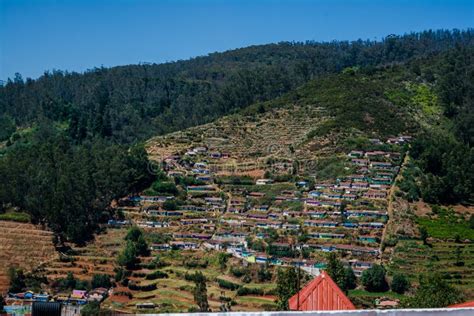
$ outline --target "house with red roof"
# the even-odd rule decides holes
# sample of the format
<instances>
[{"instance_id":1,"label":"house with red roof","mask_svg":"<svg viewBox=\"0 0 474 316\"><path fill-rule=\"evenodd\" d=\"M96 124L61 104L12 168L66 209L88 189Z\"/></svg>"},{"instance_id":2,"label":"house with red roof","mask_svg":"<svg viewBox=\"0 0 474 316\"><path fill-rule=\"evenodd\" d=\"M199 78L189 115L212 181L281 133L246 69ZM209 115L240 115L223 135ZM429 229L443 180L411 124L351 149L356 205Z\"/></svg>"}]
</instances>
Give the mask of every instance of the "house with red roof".
<instances>
[{"instance_id":1,"label":"house with red roof","mask_svg":"<svg viewBox=\"0 0 474 316\"><path fill-rule=\"evenodd\" d=\"M322 271L322 273L305 286L305 287L289 299L289 306L290 310L305 311L316 311L321 310L325 311L338 310L355 310L355 307L343 292L325 271Z\"/></svg>"}]
</instances>

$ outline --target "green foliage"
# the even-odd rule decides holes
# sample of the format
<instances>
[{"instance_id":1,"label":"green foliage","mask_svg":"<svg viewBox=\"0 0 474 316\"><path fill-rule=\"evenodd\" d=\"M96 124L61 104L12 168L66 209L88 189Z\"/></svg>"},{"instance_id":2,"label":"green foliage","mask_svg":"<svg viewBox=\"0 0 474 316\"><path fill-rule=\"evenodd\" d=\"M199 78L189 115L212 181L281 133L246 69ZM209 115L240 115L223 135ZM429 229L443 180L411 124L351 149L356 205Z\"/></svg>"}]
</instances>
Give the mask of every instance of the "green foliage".
<instances>
[{"instance_id":1,"label":"green foliage","mask_svg":"<svg viewBox=\"0 0 474 316\"><path fill-rule=\"evenodd\" d=\"M218 263L221 270L224 270L226 268L228 259L232 256L231 255L227 253L223 253L221 252L219 253L218 254Z\"/></svg>"},{"instance_id":2,"label":"green foliage","mask_svg":"<svg viewBox=\"0 0 474 316\"><path fill-rule=\"evenodd\" d=\"M139 238L143 236L143 232L142 231L139 227L135 226L132 226L127 232L126 236L124 238L125 240L129 240L133 242L137 242Z\"/></svg>"},{"instance_id":3,"label":"green foliage","mask_svg":"<svg viewBox=\"0 0 474 316\"><path fill-rule=\"evenodd\" d=\"M111 68L96 68L82 74L57 71L47 73L36 80L24 80L18 75L0 88L0 113L11 117L19 126L31 124L42 117L59 122L67 122L67 133L76 140L99 138L110 138L121 143L131 143L137 139L142 140L154 135L177 130L211 121L215 118L258 102L272 99L303 84L312 78L329 73L337 73L349 67L361 67L407 61L408 59L447 50L456 44L467 45L472 42L472 31L448 31L440 30L409 34L383 41L366 41L318 43L309 41L304 43L287 42L255 46L172 63L122 66ZM265 104L260 103L248 110L257 113L266 111ZM352 71L343 75L349 77L358 77L362 71Z\"/></svg>"},{"instance_id":4,"label":"green foliage","mask_svg":"<svg viewBox=\"0 0 474 316\"><path fill-rule=\"evenodd\" d=\"M169 264L169 263L163 260L158 256L156 256L151 262L146 265L147 269L151 269L162 268L170 265Z\"/></svg>"},{"instance_id":5,"label":"green foliage","mask_svg":"<svg viewBox=\"0 0 474 316\"><path fill-rule=\"evenodd\" d=\"M259 282L262 282L271 281L272 277L272 274L267 264L263 265L260 265L259 269L257 273L257 278Z\"/></svg>"},{"instance_id":6,"label":"green foliage","mask_svg":"<svg viewBox=\"0 0 474 316\"><path fill-rule=\"evenodd\" d=\"M136 247L134 243L130 240L128 240L126 246L118 256L117 259L117 263L121 266L125 268L130 270L135 268L138 261L137 255L138 255Z\"/></svg>"},{"instance_id":7,"label":"green foliage","mask_svg":"<svg viewBox=\"0 0 474 316\"><path fill-rule=\"evenodd\" d=\"M12 134L16 131L16 126L14 120L8 115L3 115L1 116L0 117L0 142L9 139Z\"/></svg>"},{"instance_id":8,"label":"green foliage","mask_svg":"<svg viewBox=\"0 0 474 316\"><path fill-rule=\"evenodd\" d=\"M351 290L356 288L357 286L357 279L351 266L347 268L345 268L345 289L347 290Z\"/></svg>"},{"instance_id":9,"label":"green foliage","mask_svg":"<svg viewBox=\"0 0 474 316\"><path fill-rule=\"evenodd\" d=\"M171 235L162 233L160 232L148 232L147 235L147 239L152 243L156 243L161 244L169 242L172 238Z\"/></svg>"},{"instance_id":10,"label":"green foliage","mask_svg":"<svg viewBox=\"0 0 474 316\"><path fill-rule=\"evenodd\" d=\"M178 192L176 185L172 182L164 182L160 180L156 180L151 186L154 191L160 194L169 194L176 195Z\"/></svg>"},{"instance_id":11,"label":"green foliage","mask_svg":"<svg viewBox=\"0 0 474 316\"><path fill-rule=\"evenodd\" d=\"M110 276L106 274L94 274L92 278L91 283L92 288L97 288L101 287L105 288L109 288L113 285L112 284L110 280Z\"/></svg>"},{"instance_id":12,"label":"green foliage","mask_svg":"<svg viewBox=\"0 0 474 316\"><path fill-rule=\"evenodd\" d=\"M346 290L346 272L344 267L342 263L337 257L336 253L332 252L328 254L328 261L326 266L326 270L329 275L338 286L344 291Z\"/></svg>"},{"instance_id":13,"label":"green foliage","mask_svg":"<svg viewBox=\"0 0 474 316\"><path fill-rule=\"evenodd\" d=\"M209 305L207 296L207 292L206 279L202 273L200 272L195 272L192 278L195 284L195 287L193 292L194 298L195 303L198 305L200 313L201 312L208 312L210 308Z\"/></svg>"},{"instance_id":14,"label":"green foliage","mask_svg":"<svg viewBox=\"0 0 474 316\"><path fill-rule=\"evenodd\" d=\"M227 280L218 278L217 280L216 280L219 286L220 287L225 289L232 290L232 291L238 289L240 285Z\"/></svg>"},{"instance_id":15,"label":"green foliage","mask_svg":"<svg viewBox=\"0 0 474 316\"><path fill-rule=\"evenodd\" d=\"M420 285L413 297L410 297L403 301L403 306L411 308L439 308L448 306L462 301L463 297L460 291L450 285L442 278L440 274L435 273L431 273L427 276L420 278Z\"/></svg>"},{"instance_id":16,"label":"green foliage","mask_svg":"<svg viewBox=\"0 0 474 316\"><path fill-rule=\"evenodd\" d=\"M454 210L433 206L433 210L437 216L433 218L423 217L418 217L416 220L420 228L422 240L426 240L428 236L441 239L474 239L474 231L469 225L469 221L462 215L458 215Z\"/></svg>"},{"instance_id":17,"label":"green foliage","mask_svg":"<svg viewBox=\"0 0 474 316\"><path fill-rule=\"evenodd\" d=\"M474 189L474 171L471 166L474 165L474 150L446 135L434 133L430 135L426 135L417 139L412 146L411 153L424 173L424 175L421 179L421 196L427 202L436 204L441 203L457 203L471 200Z\"/></svg>"},{"instance_id":18,"label":"green foliage","mask_svg":"<svg viewBox=\"0 0 474 316\"><path fill-rule=\"evenodd\" d=\"M100 307L100 303L96 301L91 301L93 302L89 302L82 308L81 309L81 316L99 316L111 314L105 311L101 311Z\"/></svg>"},{"instance_id":19,"label":"green foliage","mask_svg":"<svg viewBox=\"0 0 474 316\"><path fill-rule=\"evenodd\" d=\"M154 283L143 285L139 285L131 281L130 281L128 285L128 287L130 290L137 291L143 291L147 292L156 290L157 289L157 285L158 284Z\"/></svg>"},{"instance_id":20,"label":"green foliage","mask_svg":"<svg viewBox=\"0 0 474 316\"><path fill-rule=\"evenodd\" d=\"M339 287L342 290L346 292L351 289L354 289L357 285L357 281L354 272L351 267L345 268L342 263L337 257L336 253L332 252L328 254L328 261L326 267L326 271L333 280Z\"/></svg>"},{"instance_id":21,"label":"green foliage","mask_svg":"<svg viewBox=\"0 0 474 316\"><path fill-rule=\"evenodd\" d=\"M388 291L389 287L385 277L386 272L384 268L379 265L375 264L370 268L363 272L361 278L361 282L367 291L372 292L381 292Z\"/></svg>"},{"instance_id":22,"label":"green foliage","mask_svg":"<svg viewBox=\"0 0 474 316\"><path fill-rule=\"evenodd\" d=\"M393 276L393 278L390 287L392 291L397 293L399 294L403 294L410 288L410 284L409 280L405 275L398 273Z\"/></svg>"},{"instance_id":23,"label":"green foliage","mask_svg":"<svg viewBox=\"0 0 474 316\"><path fill-rule=\"evenodd\" d=\"M170 200L166 200L163 204L163 209L166 210L176 210L178 207L178 203L173 199L168 199Z\"/></svg>"},{"instance_id":24,"label":"green foliage","mask_svg":"<svg viewBox=\"0 0 474 316\"><path fill-rule=\"evenodd\" d=\"M14 145L9 148L6 155L0 159L0 174L3 184L0 188L0 201L14 205L27 212L33 222L45 221L63 242L66 239L78 243L85 243L97 229L99 222L106 220L107 210L112 200L134 191L146 184L150 176L147 170L147 157L143 147L128 148L98 140L78 145L45 123L39 127L31 143Z\"/></svg>"},{"instance_id":25,"label":"green foliage","mask_svg":"<svg viewBox=\"0 0 474 316\"><path fill-rule=\"evenodd\" d=\"M402 180L397 183L397 186L404 192L404 196L408 201L413 202L419 199L421 194L417 180L421 175L421 171L413 162L409 162L405 167L402 173Z\"/></svg>"},{"instance_id":26,"label":"green foliage","mask_svg":"<svg viewBox=\"0 0 474 316\"><path fill-rule=\"evenodd\" d=\"M138 257L139 256L148 256L150 253L150 251L147 243L144 237L142 236L140 236L135 244L136 249Z\"/></svg>"},{"instance_id":27,"label":"green foliage","mask_svg":"<svg viewBox=\"0 0 474 316\"><path fill-rule=\"evenodd\" d=\"M424 245L428 244L427 243L427 239L429 236L428 232L426 228L426 227L423 226L419 228L420 234L420 238L423 242Z\"/></svg>"},{"instance_id":28,"label":"green foliage","mask_svg":"<svg viewBox=\"0 0 474 316\"><path fill-rule=\"evenodd\" d=\"M59 291L69 291L74 289L81 290L89 290L91 287L90 283L86 281L82 281L75 278L72 272L68 272L66 278L56 280L56 281L54 286L58 288Z\"/></svg>"},{"instance_id":29,"label":"green foliage","mask_svg":"<svg viewBox=\"0 0 474 316\"><path fill-rule=\"evenodd\" d=\"M22 212L6 212L8 213L0 214L0 220L14 221L17 222L27 223L31 221L31 218L29 214Z\"/></svg>"},{"instance_id":30,"label":"green foliage","mask_svg":"<svg viewBox=\"0 0 474 316\"><path fill-rule=\"evenodd\" d=\"M8 270L8 275L10 283L9 292L16 293L20 292L24 290L26 286L25 280L26 278L23 272L23 270L10 267Z\"/></svg>"},{"instance_id":31,"label":"green foliage","mask_svg":"<svg viewBox=\"0 0 474 316\"><path fill-rule=\"evenodd\" d=\"M145 256L149 255L150 251L148 247L148 245L144 237L142 230L136 226L132 226L128 231L127 234L124 239L128 241L129 242L133 243L134 248L137 256ZM128 244L127 242L127 246L128 248Z\"/></svg>"},{"instance_id":32,"label":"green foliage","mask_svg":"<svg viewBox=\"0 0 474 316\"><path fill-rule=\"evenodd\" d=\"M279 268L277 274L277 286L276 290L277 296L277 305L279 310L289 310L288 301L290 297L296 294L298 290L298 286L299 282L296 270L293 266L292 268L285 269Z\"/></svg>"},{"instance_id":33,"label":"green foliage","mask_svg":"<svg viewBox=\"0 0 474 316\"><path fill-rule=\"evenodd\" d=\"M237 293L238 296L251 295L264 295L264 292L262 288L255 288L243 286L238 288Z\"/></svg>"},{"instance_id":34,"label":"green foliage","mask_svg":"<svg viewBox=\"0 0 474 316\"><path fill-rule=\"evenodd\" d=\"M148 280L153 280L157 279L168 278L168 274L165 272L159 271L161 270L157 270L149 274L147 274L145 278Z\"/></svg>"},{"instance_id":35,"label":"green foliage","mask_svg":"<svg viewBox=\"0 0 474 316\"><path fill-rule=\"evenodd\" d=\"M346 159L339 157L332 157L328 158L320 159L316 162L316 177L321 180L333 179L341 177L348 175L354 171L350 167L348 171L346 168Z\"/></svg>"}]
</instances>

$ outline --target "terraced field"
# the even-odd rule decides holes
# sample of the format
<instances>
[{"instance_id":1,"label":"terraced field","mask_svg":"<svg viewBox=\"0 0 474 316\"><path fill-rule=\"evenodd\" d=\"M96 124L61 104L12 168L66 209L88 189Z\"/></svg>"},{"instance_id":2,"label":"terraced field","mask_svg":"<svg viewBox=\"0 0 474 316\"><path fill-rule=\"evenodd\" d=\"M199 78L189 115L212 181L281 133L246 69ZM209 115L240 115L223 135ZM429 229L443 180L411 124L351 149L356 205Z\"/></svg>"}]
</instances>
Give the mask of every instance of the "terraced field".
<instances>
[{"instance_id":1,"label":"terraced field","mask_svg":"<svg viewBox=\"0 0 474 316\"><path fill-rule=\"evenodd\" d=\"M186 274L192 274L197 271L201 271L207 280L207 289L209 305L213 311L218 311L222 303L221 297L227 297L233 301L232 311L247 311L270 310L275 308L275 295L269 295L276 285L270 281L263 283L245 283L229 273L230 266L235 266L240 263L231 257L225 269L221 269L216 261L217 253L205 251L172 251L158 254L161 260L167 262L167 266L158 270L167 273L168 278L148 280L144 277L130 277L135 283L141 285L156 284L157 289L150 291L136 291L130 290L126 287L115 288L114 293L127 292L132 294L132 299L122 295L112 295L103 304L105 308L112 307L117 310L129 312L136 312L136 303L152 302L157 305L160 312L184 312L197 307L194 303L193 291L194 282L186 279ZM236 290L230 290L220 287L217 282L218 278L251 288L260 288L267 294L263 295L250 295L238 296ZM207 261L208 266L200 268L191 268L184 265L185 258L192 258ZM134 274L149 274L156 270L142 269L134 272Z\"/></svg>"},{"instance_id":2,"label":"terraced field","mask_svg":"<svg viewBox=\"0 0 474 316\"><path fill-rule=\"evenodd\" d=\"M96 239L85 247L72 247L71 251L46 265L45 269L48 279L53 280L66 277L68 272L72 272L77 279L91 279L93 274L105 274L114 275L113 271L117 253L123 245L123 237L126 233L126 229L109 229L107 233L96 236Z\"/></svg>"},{"instance_id":3,"label":"terraced field","mask_svg":"<svg viewBox=\"0 0 474 316\"><path fill-rule=\"evenodd\" d=\"M237 116L229 116L212 123L169 134L151 139L148 143L148 151L150 158L159 160L169 155L183 150L192 144L209 147L213 150L229 153L241 163L246 159L254 159L269 156L277 156L284 159L296 155L300 158L309 158L313 153L314 148L310 148L312 144L306 140L308 133L328 119L321 108L310 106L295 106L285 109L277 109L255 117ZM320 151L329 150L326 146L320 146ZM293 153L290 147L294 149Z\"/></svg>"},{"instance_id":4,"label":"terraced field","mask_svg":"<svg viewBox=\"0 0 474 316\"><path fill-rule=\"evenodd\" d=\"M54 260L58 257L52 242L52 232L45 230L40 227L31 224L6 221L0 221L0 293L4 293L8 288L9 281L7 275L8 268L12 266L24 269L26 271L30 270L48 262Z\"/></svg>"},{"instance_id":5,"label":"terraced field","mask_svg":"<svg viewBox=\"0 0 474 316\"><path fill-rule=\"evenodd\" d=\"M404 241L399 241L394 250L393 256L388 266L388 270L393 273L396 272L401 272L409 276L413 282L417 283L417 275L421 273L428 273L432 271L451 274L448 281L465 292L470 299L474 298L474 243L459 243L444 241L433 242L431 246L423 245L421 241L409 240Z\"/></svg>"}]
</instances>

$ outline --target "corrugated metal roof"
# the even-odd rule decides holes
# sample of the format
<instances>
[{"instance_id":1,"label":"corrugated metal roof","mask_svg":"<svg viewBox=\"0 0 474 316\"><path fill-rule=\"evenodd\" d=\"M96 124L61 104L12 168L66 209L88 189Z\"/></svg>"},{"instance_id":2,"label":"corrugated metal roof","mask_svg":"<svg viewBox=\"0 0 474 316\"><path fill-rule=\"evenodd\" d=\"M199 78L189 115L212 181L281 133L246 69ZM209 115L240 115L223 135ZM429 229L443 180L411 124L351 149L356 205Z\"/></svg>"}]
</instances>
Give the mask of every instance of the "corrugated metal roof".
<instances>
[{"instance_id":1,"label":"corrugated metal roof","mask_svg":"<svg viewBox=\"0 0 474 316\"><path fill-rule=\"evenodd\" d=\"M289 299L289 306L291 310L308 311L327 310L356 310L352 303L325 271L323 271L320 275L313 280L296 294Z\"/></svg>"},{"instance_id":2,"label":"corrugated metal roof","mask_svg":"<svg viewBox=\"0 0 474 316\"><path fill-rule=\"evenodd\" d=\"M448 306L450 308L463 308L474 307L474 301L469 301L467 302L461 303Z\"/></svg>"}]
</instances>

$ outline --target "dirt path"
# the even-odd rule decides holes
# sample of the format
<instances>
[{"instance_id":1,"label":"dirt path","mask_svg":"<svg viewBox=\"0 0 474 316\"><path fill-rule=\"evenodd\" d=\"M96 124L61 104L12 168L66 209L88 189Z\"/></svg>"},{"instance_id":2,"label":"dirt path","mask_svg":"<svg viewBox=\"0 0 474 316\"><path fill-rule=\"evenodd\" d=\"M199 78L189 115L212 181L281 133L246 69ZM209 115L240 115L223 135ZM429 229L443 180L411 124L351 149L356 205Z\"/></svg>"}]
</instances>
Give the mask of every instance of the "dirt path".
<instances>
[{"instance_id":1,"label":"dirt path","mask_svg":"<svg viewBox=\"0 0 474 316\"><path fill-rule=\"evenodd\" d=\"M382 246L385 240L388 227L393 219L393 203L396 185L395 184L401 177L402 171L409 159L409 153L407 152L402 163L400 167L400 169L391 186L389 191L388 198L388 202L387 209L388 219L386 225L385 225L383 230L382 235L380 246L380 263L382 263L383 259L383 255Z\"/></svg>"}]
</instances>

